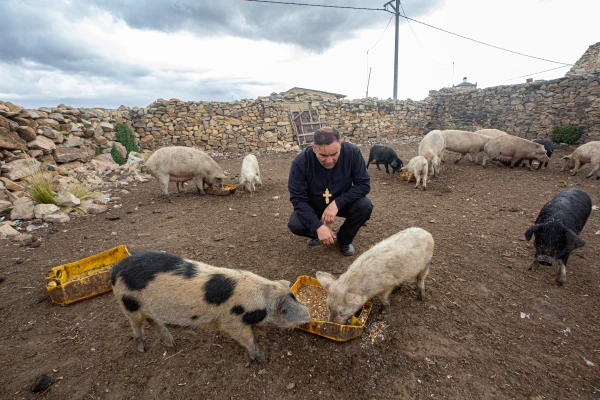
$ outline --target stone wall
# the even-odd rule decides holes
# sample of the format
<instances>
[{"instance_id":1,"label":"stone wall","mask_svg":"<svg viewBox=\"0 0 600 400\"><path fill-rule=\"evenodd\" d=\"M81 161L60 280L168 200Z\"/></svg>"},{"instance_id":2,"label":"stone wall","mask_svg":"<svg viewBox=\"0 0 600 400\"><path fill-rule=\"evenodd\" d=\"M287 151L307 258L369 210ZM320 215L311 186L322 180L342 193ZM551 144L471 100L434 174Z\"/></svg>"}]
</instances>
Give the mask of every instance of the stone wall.
<instances>
[{"instance_id":1,"label":"stone wall","mask_svg":"<svg viewBox=\"0 0 600 400\"><path fill-rule=\"evenodd\" d=\"M427 106L424 102L366 99L351 101L333 99L307 93L289 95L277 94L252 100L244 100L233 102L184 102L176 99L166 100L159 100L149 106L134 113L134 127L142 148L155 148L166 145L178 145L193 146L212 152L235 151L243 152L258 151L289 150L297 144L289 112L312 108L317 109L323 126L328 125L338 127L347 140L357 142L369 140L391 139L403 135L416 135L425 133Z\"/></svg>"},{"instance_id":2,"label":"stone wall","mask_svg":"<svg viewBox=\"0 0 600 400\"><path fill-rule=\"evenodd\" d=\"M455 129L474 130L484 128L497 128L522 137L531 138L546 138L551 134L554 127L572 124L582 127L586 136L584 140L600 140L600 72L595 72L547 81L538 81L516 85L494 87L463 93L448 89L437 91L430 91L429 97L425 99L428 105L427 129Z\"/></svg>"},{"instance_id":3,"label":"stone wall","mask_svg":"<svg viewBox=\"0 0 600 400\"><path fill-rule=\"evenodd\" d=\"M600 42L590 46L584 54L570 70L566 74L566 76L578 75L593 72L600 72Z\"/></svg>"},{"instance_id":4,"label":"stone wall","mask_svg":"<svg viewBox=\"0 0 600 400\"><path fill-rule=\"evenodd\" d=\"M551 134L554 127L574 124L582 127L586 135L583 140L600 140L600 72L591 72L548 81L536 81L523 84L464 91L445 89L434 91L423 101L399 101L375 99L341 100L322 97L314 93L274 94L270 96L232 102L185 102L175 99L158 101L143 109L122 106L115 110L74 108L66 106L28 110L7 102L0 102L0 164L28 156L50 164L67 164L68 168L89 161L99 152L107 153L114 144L123 151L115 141L116 124L126 123L132 128L143 149L154 149L167 145L194 146L212 153L262 151L290 151L298 148L289 112L312 108L318 110L322 124L338 127L346 139L355 143L377 141L424 134L433 129L465 129L496 128L526 138L544 138Z\"/></svg>"}]
</instances>

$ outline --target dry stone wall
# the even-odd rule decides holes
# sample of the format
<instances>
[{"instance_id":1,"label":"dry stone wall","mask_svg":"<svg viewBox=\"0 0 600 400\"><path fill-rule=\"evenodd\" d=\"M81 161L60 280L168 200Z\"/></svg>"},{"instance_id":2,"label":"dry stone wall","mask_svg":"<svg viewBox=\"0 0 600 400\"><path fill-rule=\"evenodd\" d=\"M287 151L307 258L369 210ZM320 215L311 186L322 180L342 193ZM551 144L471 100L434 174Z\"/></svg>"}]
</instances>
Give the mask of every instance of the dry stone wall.
<instances>
[{"instance_id":1,"label":"dry stone wall","mask_svg":"<svg viewBox=\"0 0 600 400\"><path fill-rule=\"evenodd\" d=\"M125 151L115 140L116 125L122 123L129 125L143 149L154 149L168 145L194 146L210 153L264 151L290 151L298 148L289 112L312 108L318 111L322 124L338 127L346 139L353 142L372 142L424 134L433 129L464 129L497 128L526 138L544 138L550 135L554 127L574 124L582 127L586 135L583 140L600 140L600 72L588 72L559 79L468 91L445 89L434 91L423 101L398 101L370 98L349 101L322 97L313 93L275 94L254 99L231 102L186 102L176 99L158 100L146 108L130 108L122 106L115 110L74 108L62 105L55 108L26 109L8 102L0 102L0 165L25 156L67 168L77 167L93 159L96 154L109 152L114 143L118 150Z\"/></svg>"},{"instance_id":2,"label":"dry stone wall","mask_svg":"<svg viewBox=\"0 0 600 400\"><path fill-rule=\"evenodd\" d=\"M134 127L142 148L155 148L166 145L177 145L194 146L210 152L237 152L291 150L297 144L290 116L291 111L314 108L318 111L322 125L328 125L338 127L347 139L355 142L371 140L391 139L400 135L411 135L422 134L425 130L427 105L423 102L366 99L354 101L332 99L310 94L299 94L288 96L281 94L273 94L268 97L227 103L223 102L184 102L177 99L159 100L134 114Z\"/></svg>"},{"instance_id":3,"label":"dry stone wall","mask_svg":"<svg viewBox=\"0 0 600 400\"><path fill-rule=\"evenodd\" d=\"M583 140L600 140L600 71L545 81L538 81L517 85L492 87L469 92L457 92L450 89L431 91L426 101L428 105L427 127L431 129L455 129L474 130L484 128L497 128L519 136L531 139L548 137L552 132L554 127L572 124L582 127L586 136Z\"/></svg>"}]
</instances>

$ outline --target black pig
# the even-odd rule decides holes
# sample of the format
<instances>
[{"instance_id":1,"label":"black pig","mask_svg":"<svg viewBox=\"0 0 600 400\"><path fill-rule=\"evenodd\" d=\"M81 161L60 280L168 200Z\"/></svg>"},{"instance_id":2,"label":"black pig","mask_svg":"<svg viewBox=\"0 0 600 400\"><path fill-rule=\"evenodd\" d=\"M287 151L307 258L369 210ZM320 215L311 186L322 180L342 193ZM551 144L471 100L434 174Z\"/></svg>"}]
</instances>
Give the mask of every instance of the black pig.
<instances>
[{"instance_id":1,"label":"black pig","mask_svg":"<svg viewBox=\"0 0 600 400\"><path fill-rule=\"evenodd\" d=\"M566 280L566 266L568 258L574 249L584 246L585 242L578 236L585 224L592 210L592 201L587 193L578 189L570 189L560 193L544 205L537 218L534 225L526 230L525 237L529 241L535 233L534 245L536 250L535 257L529 268L532 272L537 269L540 263L544 265L552 265L553 261L558 264L557 279L558 284L562 285Z\"/></svg>"},{"instance_id":2,"label":"black pig","mask_svg":"<svg viewBox=\"0 0 600 400\"><path fill-rule=\"evenodd\" d=\"M375 145L371 147L367 164L367 168L374 160L377 169L381 171L378 163L383 163L386 169L386 173L390 174L389 173L388 165L392 167L394 173L400 170L403 166L403 162L397 155L393 149L389 147L380 145Z\"/></svg>"}]
</instances>

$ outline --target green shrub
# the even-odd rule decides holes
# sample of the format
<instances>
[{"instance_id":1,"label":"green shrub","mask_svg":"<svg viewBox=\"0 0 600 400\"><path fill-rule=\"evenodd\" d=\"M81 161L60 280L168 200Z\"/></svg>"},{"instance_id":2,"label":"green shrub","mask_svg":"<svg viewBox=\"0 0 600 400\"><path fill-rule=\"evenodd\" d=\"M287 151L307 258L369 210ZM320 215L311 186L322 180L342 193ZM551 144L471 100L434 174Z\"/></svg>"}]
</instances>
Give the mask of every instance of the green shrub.
<instances>
[{"instance_id":1,"label":"green shrub","mask_svg":"<svg viewBox=\"0 0 600 400\"><path fill-rule=\"evenodd\" d=\"M100 146L98 146L97 148L96 146L94 157L98 157L97 156L102 154L102 150Z\"/></svg>"},{"instance_id":2,"label":"green shrub","mask_svg":"<svg viewBox=\"0 0 600 400\"><path fill-rule=\"evenodd\" d=\"M131 151L138 152L140 151L136 144L136 139L130 128L124 123L117 125L116 140L124 146L127 152L126 158Z\"/></svg>"},{"instance_id":3,"label":"green shrub","mask_svg":"<svg viewBox=\"0 0 600 400\"><path fill-rule=\"evenodd\" d=\"M569 125L565 126L559 126L555 127L551 136L551 140L555 143L562 143L573 144L579 140L583 134L583 129L575 125Z\"/></svg>"},{"instance_id":4,"label":"green shrub","mask_svg":"<svg viewBox=\"0 0 600 400\"><path fill-rule=\"evenodd\" d=\"M110 152L113 159L118 165L122 165L125 164L126 160L117 149L114 144L113 145Z\"/></svg>"}]
</instances>

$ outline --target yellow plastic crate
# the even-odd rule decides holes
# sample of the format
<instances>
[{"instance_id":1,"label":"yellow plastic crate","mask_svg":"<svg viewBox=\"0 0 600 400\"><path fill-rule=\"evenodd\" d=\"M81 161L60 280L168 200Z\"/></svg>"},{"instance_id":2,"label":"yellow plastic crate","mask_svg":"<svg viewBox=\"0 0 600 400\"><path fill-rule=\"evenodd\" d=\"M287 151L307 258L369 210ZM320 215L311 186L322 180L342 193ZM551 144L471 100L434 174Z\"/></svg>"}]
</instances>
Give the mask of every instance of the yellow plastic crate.
<instances>
[{"instance_id":1,"label":"yellow plastic crate","mask_svg":"<svg viewBox=\"0 0 600 400\"><path fill-rule=\"evenodd\" d=\"M337 341L343 342L357 337L361 335L372 307L372 303L368 301L364 304L361 312L358 317L353 315L350 324L340 324L333 322L312 319L310 323L297 326L297 328L303 330ZM311 285L321 287L317 279L307 276L299 276L297 280L291 288L292 291L295 295L301 285Z\"/></svg>"},{"instance_id":2,"label":"yellow plastic crate","mask_svg":"<svg viewBox=\"0 0 600 400\"><path fill-rule=\"evenodd\" d=\"M78 301L83 300L111 291L112 287L110 279L110 268L120 260L130 255L125 245L121 245L116 247L72 263L64 264L53 268L44 276L47 282L46 289L52 301L57 304L64 306Z\"/></svg>"}]
</instances>

